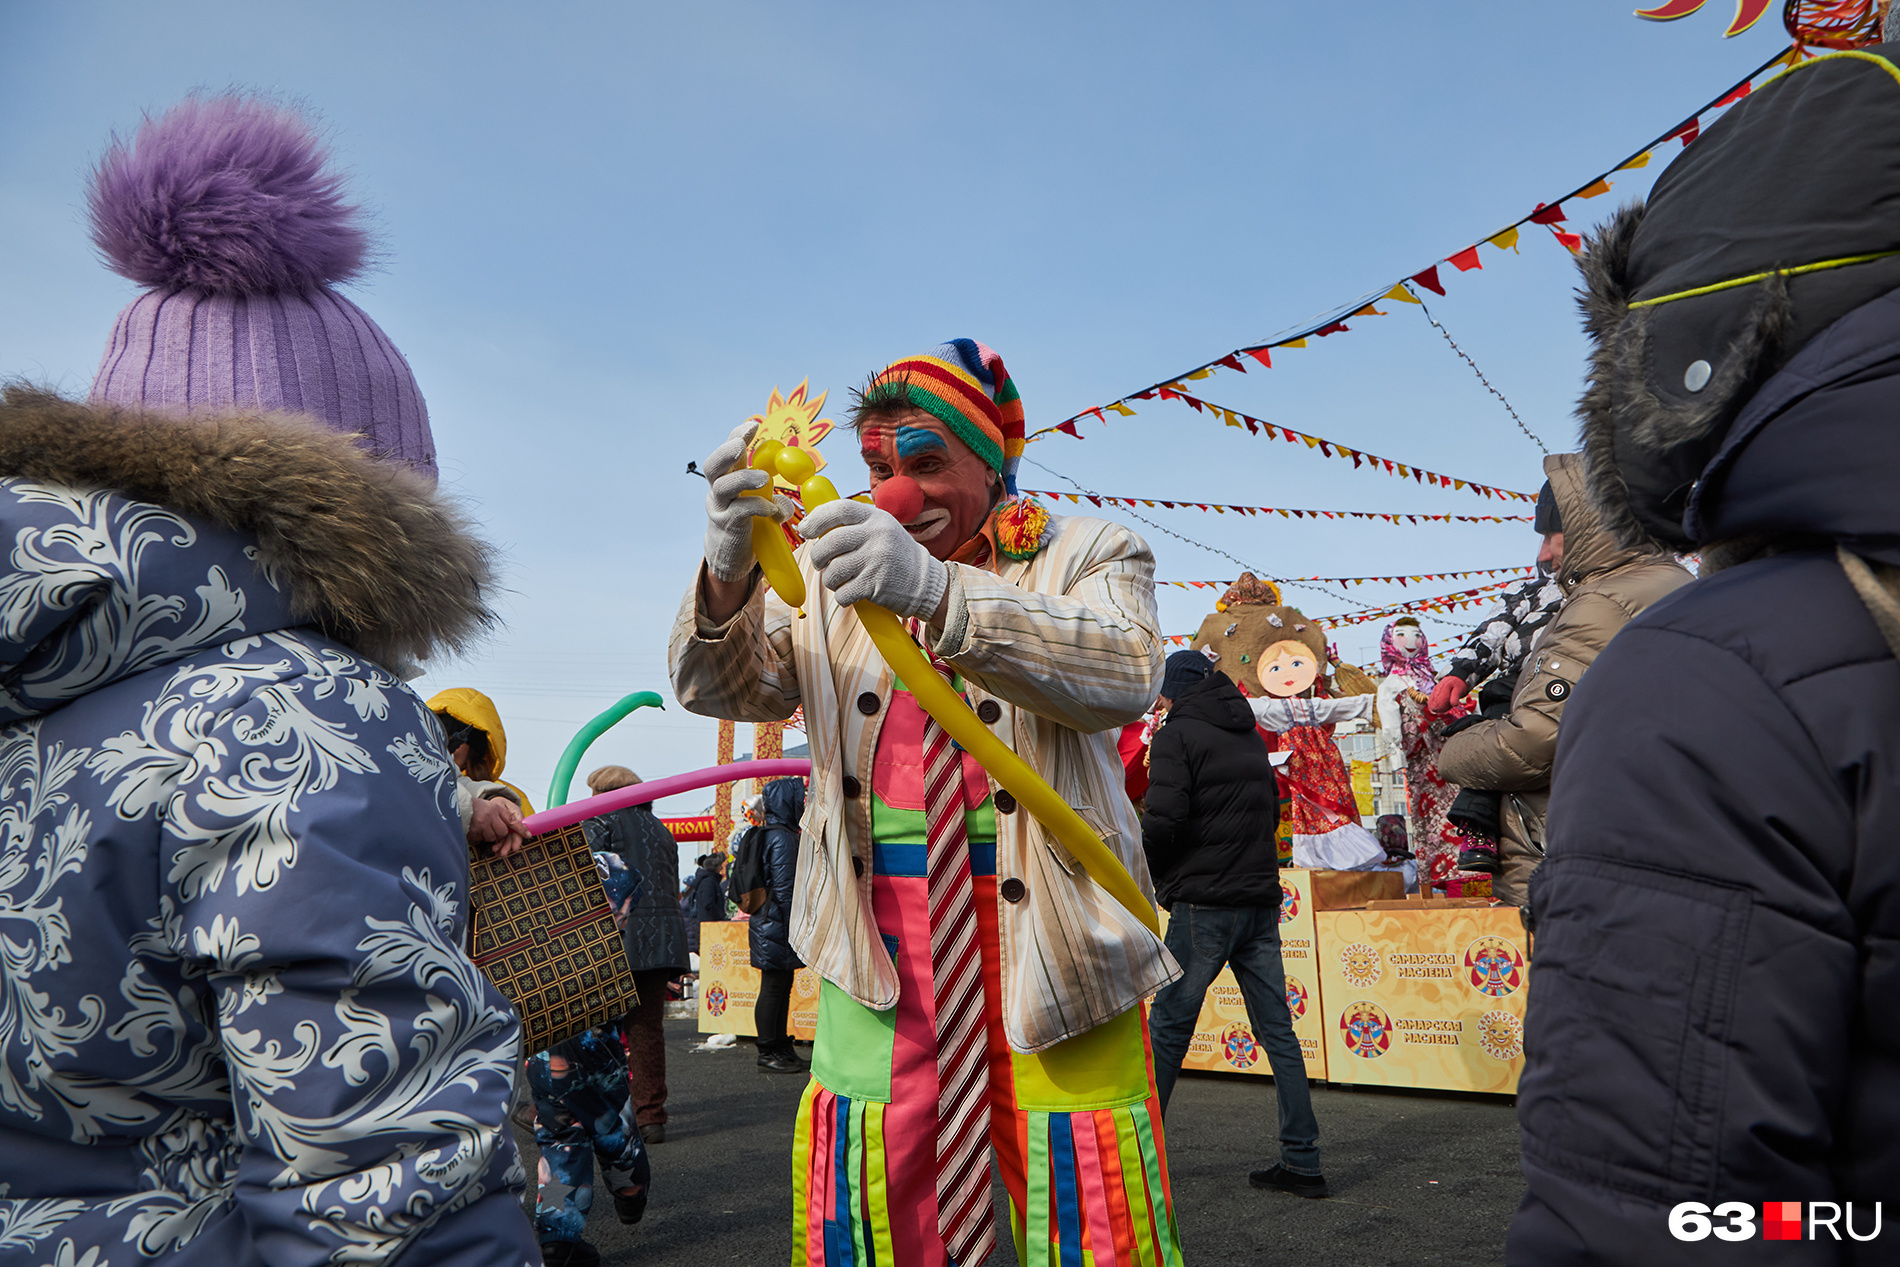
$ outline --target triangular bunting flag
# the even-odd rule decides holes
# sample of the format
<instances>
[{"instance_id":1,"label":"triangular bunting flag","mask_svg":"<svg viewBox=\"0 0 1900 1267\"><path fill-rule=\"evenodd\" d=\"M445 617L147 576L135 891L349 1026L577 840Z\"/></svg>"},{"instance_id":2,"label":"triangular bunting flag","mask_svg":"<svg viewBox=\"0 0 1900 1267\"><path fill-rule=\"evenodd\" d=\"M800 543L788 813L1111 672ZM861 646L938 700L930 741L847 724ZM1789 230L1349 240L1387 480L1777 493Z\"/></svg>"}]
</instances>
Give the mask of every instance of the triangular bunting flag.
<instances>
[{"instance_id":1,"label":"triangular bunting flag","mask_svg":"<svg viewBox=\"0 0 1900 1267\"><path fill-rule=\"evenodd\" d=\"M1448 262L1461 271L1469 271L1481 269L1482 264L1479 258L1476 246L1474 245L1449 257Z\"/></svg>"},{"instance_id":2,"label":"triangular bunting flag","mask_svg":"<svg viewBox=\"0 0 1900 1267\"><path fill-rule=\"evenodd\" d=\"M1395 285L1381 297L1385 300L1415 304L1421 304L1420 300L1407 289L1401 282Z\"/></svg>"},{"instance_id":3,"label":"triangular bunting flag","mask_svg":"<svg viewBox=\"0 0 1900 1267\"><path fill-rule=\"evenodd\" d=\"M1245 353L1266 368L1271 368L1271 362L1268 348L1250 349Z\"/></svg>"},{"instance_id":4,"label":"triangular bunting flag","mask_svg":"<svg viewBox=\"0 0 1900 1267\"><path fill-rule=\"evenodd\" d=\"M1519 238L1519 230L1517 226L1513 226L1486 240L1491 244L1501 249L1516 249Z\"/></svg>"},{"instance_id":5,"label":"triangular bunting flag","mask_svg":"<svg viewBox=\"0 0 1900 1267\"><path fill-rule=\"evenodd\" d=\"M1607 179L1600 178L1578 192L1575 196L1581 198L1593 198L1610 192L1612 185Z\"/></svg>"},{"instance_id":6,"label":"triangular bunting flag","mask_svg":"<svg viewBox=\"0 0 1900 1267\"><path fill-rule=\"evenodd\" d=\"M1445 296L1446 292L1438 277L1437 266L1434 265L1418 274L1414 275L1409 279L1440 296Z\"/></svg>"}]
</instances>

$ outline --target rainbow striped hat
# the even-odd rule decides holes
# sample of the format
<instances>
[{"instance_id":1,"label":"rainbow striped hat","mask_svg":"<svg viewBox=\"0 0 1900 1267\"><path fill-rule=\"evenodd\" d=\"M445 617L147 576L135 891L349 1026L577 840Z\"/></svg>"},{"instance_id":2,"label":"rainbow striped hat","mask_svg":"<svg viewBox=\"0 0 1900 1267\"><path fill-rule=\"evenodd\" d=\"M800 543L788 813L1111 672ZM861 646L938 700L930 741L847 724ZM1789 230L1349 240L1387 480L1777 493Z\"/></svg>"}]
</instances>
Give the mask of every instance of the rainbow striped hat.
<instances>
[{"instance_id":1,"label":"rainbow striped hat","mask_svg":"<svg viewBox=\"0 0 1900 1267\"><path fill-rule=\"evenodd\" d=\"M1003 476L1007 493L1016 494L1015 474L1025 445L1024 411L1015 385L997 352L973 340L959 337L940 345L923 354L900 358L879 371L862 393L867 402L887 403L899 398L939 419L975 453Z\"/></svg>"}]
</instances>

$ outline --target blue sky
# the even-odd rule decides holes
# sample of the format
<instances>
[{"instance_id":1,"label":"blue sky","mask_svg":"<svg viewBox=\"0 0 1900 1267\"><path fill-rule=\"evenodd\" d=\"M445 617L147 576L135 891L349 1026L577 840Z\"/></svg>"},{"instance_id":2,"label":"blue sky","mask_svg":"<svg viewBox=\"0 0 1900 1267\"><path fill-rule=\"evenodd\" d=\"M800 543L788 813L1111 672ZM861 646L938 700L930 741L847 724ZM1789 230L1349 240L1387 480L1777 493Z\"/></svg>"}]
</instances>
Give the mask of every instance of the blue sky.
<instances>
[{"instance_id":1,"label":"blue sky","mask_svg":"<svg viewBox=\"0 0 1900 1267\"><path fill-rule=\"evenodd\" d=\"M495 696L510 730L510 774L540 800L562 744L586 719L629 690L665 690L665 636L701 549L703 483L682 473L781 384L830 388L835 406L875 366L955 335L979 338L1004 354L1035 428L1310 318L1460 248L1599 173L1770 56L1786 40L1775 20L1724 41L1724 5L1671 25L1633 19L1628 2L1372 4L491 4L215 2L0 4L0 241L0 371L84 394L117 310L137 292L95 260L83 227L83 174L108 137L195 88L253 87L301 99L323 119L383 242L385 268L349 291L406 353L429 402L446 481L508 554L507 627L471 660L435 666L419 686L474 685ZM1541 455L1413 307L1392 311L1251 374L1202 383L1209 399L1454 476L1535 491ZM1388 477L1212 423L1178 404L1150 404L1138 416L1030 445L1028 457L1103 493L1301 507L1487 513L1497 504ZM1485 270L1448 278L1434 311L1554 451L1572 446L1582 357L1571 259L1540 229L1512 256L1484 249ZM1155 511L1155 521L1280 576L1386 574L1517 565L1536 551L1528 526L1312 523ZM647 709L597 743L583 769L611 759L653 777L712 763L715 724ZM1165 579L1226 579L1238 568L1217 555L1140 525ZM1611 195L1566 206L1577 225L1644 191L1677 145L1644 172L1622 172ZM1159 599L1167 632L1192 632L1212 596L1164 588ZM1382 623L1342 629L1342 651L1369 659ZM1291 589L1310 615L1346 610L1344 599ZM861 469L846 444L828 445L842 487ZM1352 592L1366 604L1400 595L1368 585ZM1067 487L1029 466L1026 487Z\"/></svg>"}]
</instances>

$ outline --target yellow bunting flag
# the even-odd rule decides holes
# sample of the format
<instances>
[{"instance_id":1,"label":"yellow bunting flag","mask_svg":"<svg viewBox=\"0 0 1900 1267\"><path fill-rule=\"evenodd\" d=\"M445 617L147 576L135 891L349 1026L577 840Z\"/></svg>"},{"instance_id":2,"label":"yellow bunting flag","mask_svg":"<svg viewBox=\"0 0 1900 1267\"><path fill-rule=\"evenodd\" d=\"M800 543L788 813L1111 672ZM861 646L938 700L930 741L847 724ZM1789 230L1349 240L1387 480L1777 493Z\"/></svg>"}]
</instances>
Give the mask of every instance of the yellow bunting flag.
<instances>
[{"instance_id":1,"label":"yellow bunting flag","mask_svg":"<svg viewBox=\"0 0 1900 1267\"><path fill-rule=\"evenodd\" d=\"M1607 179L1600 178L1578 192L1574 197L1585 198L1592 198L1610 192L1612 185Z\"/></svg>"},{"instance_id":2,"label":"yellow bunting flag","mask_svg":"<svg viewBox=\"0 0 1900 1267\"><path fill-rule=\"evenodd\" d=\"M1369 304L1350 314L1351 318L1378 316L1388 315L1386 313L1378 310L1373 305Z\"/></svg>"},{"instance_id":3,"label":"yellow bunting flag","mask_svg":"<svg viewBox=\"0 0 1900 1267\"><path fill-rule=\"evenodd\" d=\"M1298 339L1292 340L1272 346L1288 348L1305 348L1307 345L1307 340L1303 337Z\"/></svg>"},{"instance_id":4,"label":"yellow bunting flag","mask_svg":"<svg viewBox=\"0 0 1900 1267\"><path fill-rule=\"evenodd\" d=\"M1646 167L1652 156L1650 151L1646 151L1627 161L1614 170L1619 171L1629 169L1636 169Z\"/></svg>"},{"instance_id":5,"label":"yellow bunting flag","mask_svg":"<svg viewBox=\"0 0 1900 1267\"><path fill-rule=\"evenodd\" d=\"M1117 402L1108 406L1122 416L1135 416L1136 411L1122 402Z\"/></svg>"},{"instance_id":6,"label":"yellow bunting flag","mask_svg":"<svg viewBox=\"0 0 1900 1267\"><path fill-rule=\"evenodd\" d=\"M1213 371L1211 368L1203 368L1186 375L1187 379L1195 380L1204 379L1213 375Z\"/></svg>"},{"instance_id":7,"label":"yellow bunting flag","mask_svg":"<svg viewBox=\"0 0 1900 1267\"><path fill-rule=\"evenodd\" d=\"M1408 291L1402 283L1396 285L1382 296L1383 299L1414 304L1421 304L1420 300Z\"/></svg>"},{"instance_id":8,"label":"yellow bunting flag","mask_svg":"<svg viewBox=\"0 0 1900 1267\"><path fill-rule=\"evenodd\" d=\"M1513 226L1486 240L1491 244L1501 249L1516 249L1519 238L1519 230L1517 226Z\"/></svg>"},{"instance_id":9,"label":"yellow bunting flag","mask_svg":"<svg viewBox=\"0 0 1900 1267\"><path fill-rule=\"evenodd\" d=\"M1223 413L1226 425L1232 427L1239 427L1243 426L1241 419L1231 410L1224 410L1220 411Z\"/></svg>"}]
</instances>

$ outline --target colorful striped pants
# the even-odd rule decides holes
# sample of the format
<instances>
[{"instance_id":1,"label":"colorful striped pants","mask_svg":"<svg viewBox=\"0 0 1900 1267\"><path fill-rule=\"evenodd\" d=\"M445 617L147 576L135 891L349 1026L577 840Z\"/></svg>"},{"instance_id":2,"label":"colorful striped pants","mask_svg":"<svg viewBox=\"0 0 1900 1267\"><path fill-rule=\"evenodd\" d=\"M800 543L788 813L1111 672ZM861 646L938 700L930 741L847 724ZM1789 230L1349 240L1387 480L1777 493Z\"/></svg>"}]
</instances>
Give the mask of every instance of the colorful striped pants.
<instances>
[{"instance_id":1,"label":"colorful striped pants","mask_svg":"<svg viewBox=\"0 0 1900 1267\"><path fill-rule=\"evenodd\" d=\"M978 1267L950 1263L938 1227L935 1168L938 1089L926 879L880 848L874 875L874 914L900 975L900 1003L888 1013L870 1010L823 982L812 1079L801 1102L795 1141L793 1267ZM1155 1097L1145 1021L1140 1008L1033 1057L1010 1052L1002 1034L994 853L973 848L975 902L982 948L991 1096L991 1140L1010 1205L1018 1258L1025 1267L1180 1267L1181 1251L1172 1212L1159 1104Z\"/></svg>"}]
</instances>

